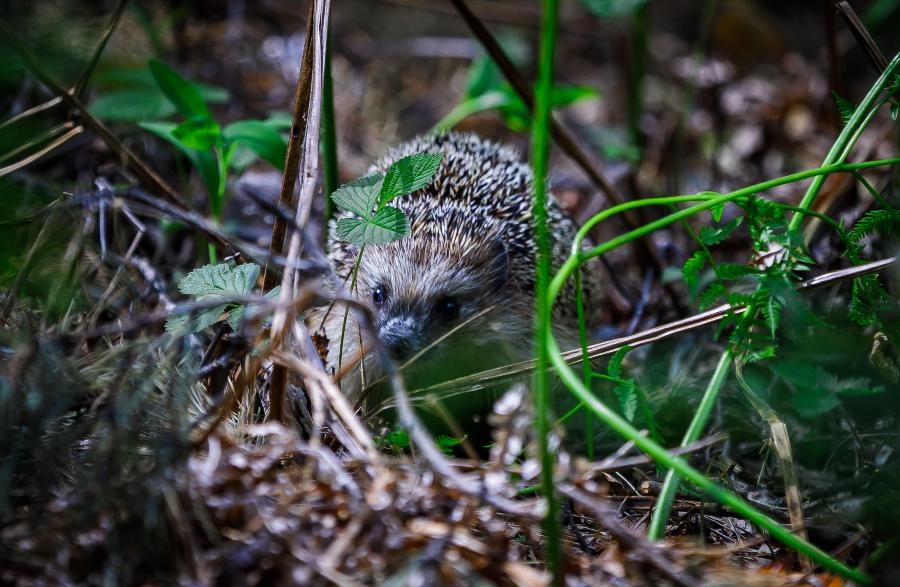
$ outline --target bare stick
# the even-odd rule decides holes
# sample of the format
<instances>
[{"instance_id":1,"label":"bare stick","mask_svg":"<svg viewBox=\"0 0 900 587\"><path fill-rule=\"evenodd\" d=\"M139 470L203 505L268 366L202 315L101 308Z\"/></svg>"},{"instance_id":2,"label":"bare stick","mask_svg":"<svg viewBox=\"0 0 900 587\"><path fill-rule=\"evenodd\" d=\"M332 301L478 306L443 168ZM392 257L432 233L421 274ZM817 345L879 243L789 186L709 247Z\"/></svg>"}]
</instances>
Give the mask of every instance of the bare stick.
<instances>
[{"instance_id":1,"label":"bare stick","mask_svg":"<svg viewBox=\"0 0 900 587\"><path fill-rule=\"evenodd\" d=\"M300 231L306 227L315 191L318 168L319 142L324 72L324 57L326 49L328 20L330 0L316 0L313 5L312 36L311 51L312 61L309 102L306 114L306 122L303 144L302 178L295 219L297 228L292 232L288 250L288 262L282 277L279 308L273 319L272 331L273 348L278 349L289 329L288 324L296 317L291 311L288 303L297 293L296 273L291 266L300 258L302 237ZM277 375L274 369L270 389L270 417L280 422L283 416L286 382L286 372ZM292 127L292 140L297 129ZM289 174L286 168L285 177Z\"/></svg>"},{"instance_id":2,"label":"bare stick","mask_svg":"<svg viewBox=\"0 0 900 587\"><path fill-rule=\"evenodd\" d=\"M310 3L304 47L300 63L298 80L295 93L291 127L278 206L288 210L292 208L293 196L299 171L299 165L306 129L312 74L312 47L314 14L315 4ZM282 255L286 229L289 222L281 216L276 215L273 225L269 251L273 255ZM268 290L276 285L276 275L266 265L263 272L264 289Z\"/></svg>"}]
</instances>

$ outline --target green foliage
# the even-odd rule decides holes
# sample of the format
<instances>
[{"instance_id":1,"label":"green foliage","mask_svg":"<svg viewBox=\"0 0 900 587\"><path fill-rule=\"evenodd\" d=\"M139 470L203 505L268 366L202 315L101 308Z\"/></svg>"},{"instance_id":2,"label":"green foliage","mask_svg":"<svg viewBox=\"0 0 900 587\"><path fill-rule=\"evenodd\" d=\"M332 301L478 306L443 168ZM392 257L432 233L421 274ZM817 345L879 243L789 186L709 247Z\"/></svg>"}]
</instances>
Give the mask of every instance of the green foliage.
<instances>
[{"instance_id":1,"label":"green foliage","mask_svg":"<svg viewBox=\"0 0 900 587\"><path fill-rule=\"evenodd\" d=\"M453 447L457 446L463 442L466 437L456 438L445 435L438 435L434 440L439 449L447 456L453 456Z\"/></svg>"},{"instance_id":2,"label":"green foliage","mask_svg":"<svg viewBox=\"0 0 900 587\"><path fill-rule=\"evenodd\" d=\"M482 56L474 61L471 67L463 100L436 124L435 129L440 130L450 129L468 117L481 112L497 110L509 128L518 132L528 131L531 124L531 117L528 108L505 78L492 59L487 56ZM599 93L592 88L584 86L556 85L551 90L551 108L559 108L579 101L598 97Z\"/></svg>"},{"instance_id":3,"label":"green foliage","mask_svg":"<svg viewBox=\"0 0 900 587\"><path fill-rule=\"evenodd\" d=\"M147 71L132 72L120 71L107 80L127 87L100 96L91 106L91 112L102 119L118 122L136 122L142 128L169 142L185 155L199 174L208 192L212 214L219 217L223 207L228 172L246 166L256 156L283 171L287 142L280 132L285 126L280 119L237 121L222 127L212 114L208 104L225 101L229 98L225 91L188 81L165 63L150 59ZM164 120L176 114L182 118L180 123Z\"/></svg>"},{"instance_id":4,"label":"green foliage","mask_svg":"<svg viewBox=\"0 0 900 587\"><path fill-rule=\"evenodd\" d=\"M836 91L832 90L832 96L839 111L843 122L845 125L849 122L855 111L856 107L853 103L839 95Z\"/></svg>"},{"instance_id":5,"label":"green foliage","mask_svg":"<svg viewBox=\"0 0 900 587\"><path fill-rule=\"evenodd\" d=\"M229 264L208 265L195 269L181 280L178 285L179 291L199 302L214 301L218 298L249 296L260 273L260 267L252 262L237 266ZM242 315L241 305L234 302L224 302L211 308L198 312L192 316L188 314L181 314L170 317L166 322L166 331L170 333L181 333L187 328L189 332L196 332L225 319L234 331L238 329ZM264 296L270 298L277 296L280 288L276 287Z\"/></svg>"},{"instance_id":6,"label":"green foliage","mask_svg":"<svg viewBox=\"0 0 900 587\"><path fill-rule=\"evenodd\" d=\"M702 243L708 246L712 246L718 244L727 239L742 221L742 217L738 216L726 224L718 227L712 226L706 226L702 227L699 233L699 237Z\"/></svg>"},{"instance_id":7,"label":"green foliage","mask_svg":"<svg viewBox=\"0 0 900 587\"><path fill-rule=\"evenodd\" d=\"M430 183L442 160L442 155L421 153L405 157L393 163L384 175L378 173L363 177L340 187L330 197L339 208L353 213L360 218L342 218L337 221L337 234L340 239L361 247L368 244L382 245L401 239L409 233L408 219L402 211L386 204L396 198L421 189Z\"/></svg>"},{"instance_id":8,"label":"green foliage","mask_svg":"<svg viewBox=\"0 0 900 587\"><path fill-rule=\"evenodd\" d=\"M416 191L428 185L437 171L442 159L442 155L432 154L415 154L403 158L392 164L385 175L380 193L381 205L386 204L396 197Z\"/></svg>"}]
</instances>

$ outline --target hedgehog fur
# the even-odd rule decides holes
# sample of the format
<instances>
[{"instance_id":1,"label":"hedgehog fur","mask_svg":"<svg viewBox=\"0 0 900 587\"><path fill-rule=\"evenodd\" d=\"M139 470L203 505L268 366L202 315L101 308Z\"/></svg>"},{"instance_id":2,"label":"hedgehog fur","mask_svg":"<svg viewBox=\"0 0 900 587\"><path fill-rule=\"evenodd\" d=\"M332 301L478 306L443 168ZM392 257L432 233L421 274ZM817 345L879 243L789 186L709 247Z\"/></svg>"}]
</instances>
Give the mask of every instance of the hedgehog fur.
<instances>
[{"instance_id":1,"label":"hedgehog fur","mask_svg":"<svg viewBox=\"0 0 900 587\"><path fill-rule=\"evenodd\" d=\"M458 373L524 359L532 353L531 333L533 329L536 245L532 219L533 181L529 166L521 161L514 150L471 134L445 133L417 138L393 149L369 171L383 173L396 160L415 153L438 153L444 156L432 182L421 190L390 202L409 217L410 235L387 245L365 247L358 273L355 296L373 306L379 338L401 363L465 321L461 328L423 356L418 373L436 373L427 365L453 363ZM358 361L360 340L368 347L351 315L344 339L344 350L339 352L345 307L331 311L316 308L306 319L311 330L328 338L327 364L336 373L340 354L342 367ZM558 268L568 255L577 228L552 195L547 198L552 269ZM571 345L577 332L574 287L569 283L554 308L554 330L557 337ZM338 277L347 285L359 252L356 246L337 239L334 220L329 229L329 258ZM353 398L358 395L362 381L358 373L342 377L342 389ZM378 376L376 363L370 356L364 363L365 380L371 381ZM586 279L585 302L590 305L592 279Z\"/></svg>"}]
</instances>

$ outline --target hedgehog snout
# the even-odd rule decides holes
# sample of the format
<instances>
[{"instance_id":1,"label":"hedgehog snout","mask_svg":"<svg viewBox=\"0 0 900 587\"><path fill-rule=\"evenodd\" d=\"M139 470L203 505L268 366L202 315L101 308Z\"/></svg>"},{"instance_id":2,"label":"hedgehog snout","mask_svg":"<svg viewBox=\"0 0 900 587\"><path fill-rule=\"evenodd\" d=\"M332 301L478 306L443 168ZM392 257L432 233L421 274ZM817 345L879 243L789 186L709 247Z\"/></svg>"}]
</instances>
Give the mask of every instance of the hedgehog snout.
<instances>
[{"instance_id":1,"label":"hedgehog snout","mask_svg":"<svg viewBox=\"0 0 900 587\"><path fill-rule=\"evenodd\" d=\"M392 316L386 319L379 328L379 338L389 351L395 360L401 360L406 359L421 348L421 342L422 334L419 320L415 316L403 315L399 316Z\"/></svg>"}]
</instances>

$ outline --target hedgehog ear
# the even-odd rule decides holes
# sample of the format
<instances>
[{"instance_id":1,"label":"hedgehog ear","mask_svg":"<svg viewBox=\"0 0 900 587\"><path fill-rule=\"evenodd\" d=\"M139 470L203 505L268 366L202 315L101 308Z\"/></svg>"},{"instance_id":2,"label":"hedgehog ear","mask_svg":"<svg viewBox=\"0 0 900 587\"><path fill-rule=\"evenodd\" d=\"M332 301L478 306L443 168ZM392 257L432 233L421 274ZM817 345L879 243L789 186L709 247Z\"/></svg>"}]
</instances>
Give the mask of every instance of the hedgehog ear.
<instances>
[{"instance_id":1,"label":"hedgehog ear","mask_svg":"<svg viewBox=\"0 0 900 587\"><path fill-rule=\"evenodd\" d=\"M499 239L494 239L493 243L488 249L490 257L487 259L489 270L487 283L489 291L493 293L505 285L509 276L509 259L507 249L503 242Z\"/></svg>"}]
</instances>

